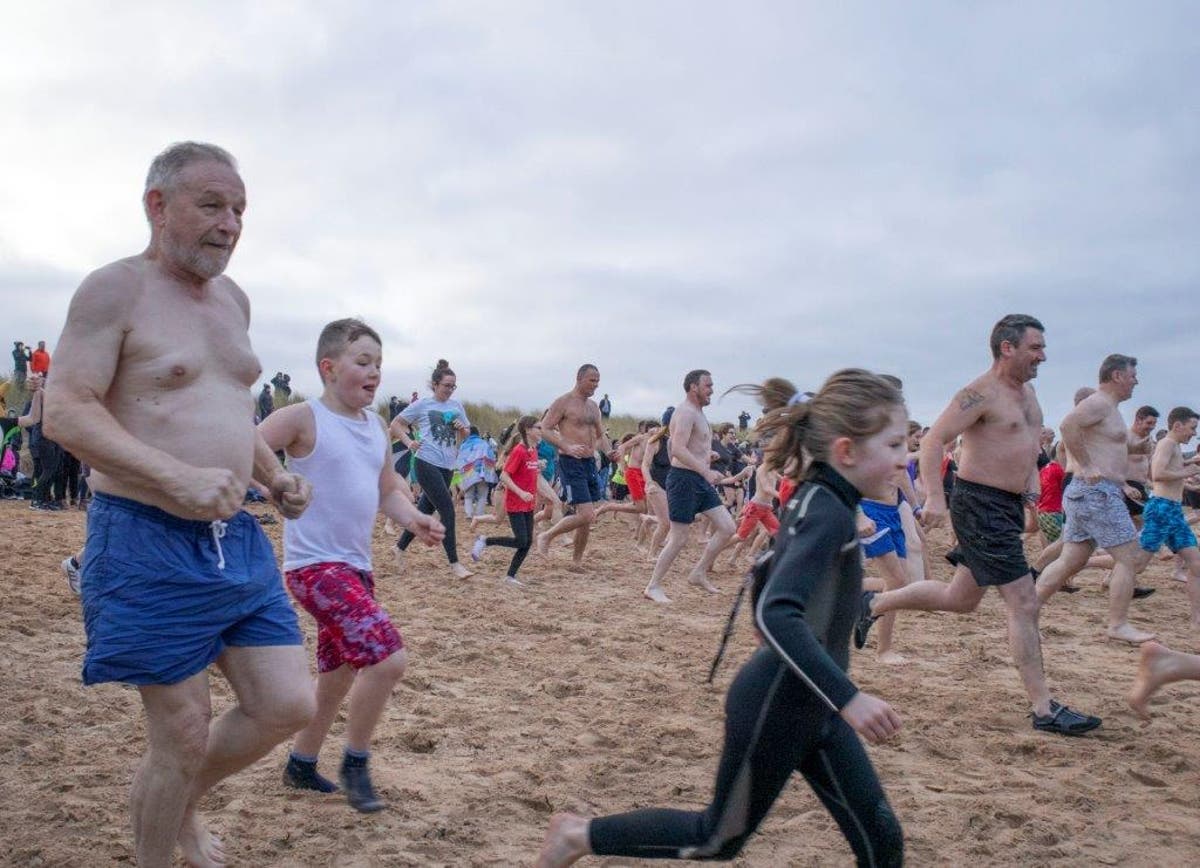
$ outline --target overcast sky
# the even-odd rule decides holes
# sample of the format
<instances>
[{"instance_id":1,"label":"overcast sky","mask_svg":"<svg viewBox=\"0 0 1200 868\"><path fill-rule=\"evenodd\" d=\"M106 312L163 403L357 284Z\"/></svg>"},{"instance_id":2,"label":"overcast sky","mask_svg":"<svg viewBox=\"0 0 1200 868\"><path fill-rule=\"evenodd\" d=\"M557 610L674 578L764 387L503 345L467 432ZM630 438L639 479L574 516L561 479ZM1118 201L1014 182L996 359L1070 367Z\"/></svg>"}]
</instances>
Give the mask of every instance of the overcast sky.
<instances>
[{"instance_id":1,"label":"overcast sky","mask_svg":"<svg viewBox=\"0 0 1200 868\"><path fill-rule=\"evenodd\" d=\"M1192 3L693 3L6 3L0 47L0 339L56 342L71 293L89 270L144 248L148 235L139 198L149 160L172 140L212 140L236 154L249 194L244 233L228 271L253 301L251 336L267 376L286 369L301 392L318 391L312 354L319 327L332 318L360 314L383 333L385 396L422 388L439 356L456 368L462 399L538 408L570 387L580 362L597 363L616 412L657 413L680 399L683 373L697 366L712 370L718 388L781 374L812 390L835 368L855 364L902 376L913 416L928 424L957 388L988 366L987 333L1003 313L1030 312L1047 324L1048 360L1035 383L1052 424L1110 351L1138 356L1141 385L1129 406L1200 404L1195 371L1200 267L1200 5ZM713 406L710 417L731 420L748 402L732 396Z\"/></svg>"}]
</instances>

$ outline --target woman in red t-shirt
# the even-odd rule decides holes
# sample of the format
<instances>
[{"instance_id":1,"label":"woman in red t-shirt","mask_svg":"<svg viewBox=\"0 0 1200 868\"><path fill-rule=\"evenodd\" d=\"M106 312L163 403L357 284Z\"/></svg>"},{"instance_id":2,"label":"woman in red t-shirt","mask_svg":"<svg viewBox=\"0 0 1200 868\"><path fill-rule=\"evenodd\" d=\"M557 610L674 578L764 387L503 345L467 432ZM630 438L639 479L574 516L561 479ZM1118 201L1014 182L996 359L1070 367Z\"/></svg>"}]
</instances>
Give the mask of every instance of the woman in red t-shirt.
<instances>
[{"instance_id":1,"label":"woman in red t-shirt","mask_svg":"<svg viewBox=\"0 0 1200 868\"><path fill-rule=\"evenodd\" d=\"M540 471L537 448L542 439L541 424L536 416L522 416L517 423L517 441L505 460L499 483L506 489L505 504L513 534L507 537L477 537L471 552L472 559L478 563L486 546L503 546L515 549L504 582L517 587L524 585L515 577L532 544L534 519L533 514Z\"/></svg>"}]
</instances>

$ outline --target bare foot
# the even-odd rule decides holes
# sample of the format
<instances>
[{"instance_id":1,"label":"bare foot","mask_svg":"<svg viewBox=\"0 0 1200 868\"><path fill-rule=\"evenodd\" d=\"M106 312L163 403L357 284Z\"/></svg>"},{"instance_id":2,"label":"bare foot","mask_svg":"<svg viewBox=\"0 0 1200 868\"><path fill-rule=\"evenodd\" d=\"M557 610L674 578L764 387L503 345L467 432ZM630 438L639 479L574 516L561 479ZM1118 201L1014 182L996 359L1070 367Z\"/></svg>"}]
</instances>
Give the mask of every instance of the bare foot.
<instances>
[{"instance_id":1,"label":"bare foot","mask_svg":"<svg viewBox=\"0 0 1200 868\"><path fill-rule=\"evenodd\" d=\"M547 556L549 553L549 539L546 531L537 535L535 546L536 552L542 556Z\"/></svg>"},{"instance_id":2,"label":"bare foot","mask_svg":"<svg viewBox=\"0 0 1200 868\"><path fill-rule=\"evenodd\" d=\"M1149 699L1164 682L1164 670L1169 651L1154 640L1141 645L1138 670L1127 702L1142 720L1148 721L1151 717L1148 706Z\"/></svg>"},{"instance_id":3,"label":"bare foot","mask_svg":"<svg viewBox=\"0 0 1200 868\"><path fill-rule=\"evenodd\" d=\"M184 819L178 841L185 862L194 868L208 868L225 865L225 856L220 839L207 830L196 812L192 811Z\"/></svg>"},{"instance_id":4,"label":"bare foot","mask_svg":"<svg viewBox=\"0 0 1200 868\"><path fill-rule=\"evenodd\" d=\"M1155 634L1138 630L1127 623L1114 627L1110 627L1107 631L1107 636L1111 639L1128 643L1134 645L1138 645L1156 639Z\"/></svg>"},{"instance_id":5,"label":"bare foot","mask_svg":"<svg viewBox=\"0 0 1200 868\"><path fill-rule=\"evenodd\" d=\"M1188 583L1190 576L1186 569L1177 567L1172 576L1172 580L1183 583Z\"/></svg>"},{"instance_id":6,"label":"bare foot","mask_svg":"<svg viewBox=\"0 0 1200 868\"><path fill-rule=\"evenodd\" d=\"M463 579L469 578L476 575L459 562L456 562L450 565L451 572L456 578Z\"/></svg>"},{"instance_id":7,"label":"bare foot","mask_svg":"<svg viewBox=\"0 0 1200 868\"><path fill-rule=\"evenodd\" d=\"M651 584L644 590L643 595L647 598L657 603L664 604L672 603L660 586L655 584Z\"/></svg>"},{"instance_id":8,"label":"bare foot","mask_svg":"<svg viewBox=\"0 0 1200 868\"><path fill-rule=\"evenodd\" d=\"M584 818L571 814L562 813L552 816L535 868L566 868L590 851L588 843L588 821Z\"/></svg>"},{"instance_id":9,"label":"bare foot","mask_svg":"<svg viewBox=\"0 0 1200 868\"><path fill-rule=\"evenodd\" d=\"M719 589L710 582L705 574L691 573L688 578L689 584L699 587L711 594L720 594Z\"/></svg>"},{"instance_id":10,"label":"bare foot","mask_svg":"<svg viewBox=\"0 0 1200 868\"><path fill-rule=\"evenodd\" d=\"M392 548L398 572L403 573L406 557L406 552L398 547L394 546Z\"/></svg>"},{"instance_id":11,"label":"bare foot","mask_svg":"<svg viewBox=\"0 0 1200 868\"><path fill-rule=\"evenodd\" d=\"M903 665L909 662L905 656L895 651L889 651L884 653L879 654L877 659L881 663L888 665Z\"/></svg>"},{"instance_id":12,"label":"bare foot","mask_svg":"<svg viewBox=\"0 0 1200 868\"><path fill-rule=\"evenodd\" d=\"M388 536L398 536L399 531L393 520L391 518L387 518L385 522L385 531Z\"/></svg>"}]
</instances>

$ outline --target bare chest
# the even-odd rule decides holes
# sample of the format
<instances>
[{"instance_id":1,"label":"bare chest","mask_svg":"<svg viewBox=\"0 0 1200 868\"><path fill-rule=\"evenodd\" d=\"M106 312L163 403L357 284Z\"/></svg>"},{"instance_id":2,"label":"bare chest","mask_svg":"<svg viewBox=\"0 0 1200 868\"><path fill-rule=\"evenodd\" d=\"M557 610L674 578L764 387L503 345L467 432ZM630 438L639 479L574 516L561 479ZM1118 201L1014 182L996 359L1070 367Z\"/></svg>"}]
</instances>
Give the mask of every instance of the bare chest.
<instances>
[{"instance_id":1,"label":"bare chest","mask_svg":"<svg viewBox=\"0 0 1200 868\"><path fill-rule=\"evenodd\" d=\"M230 296L202 300L147 298L135 311L122 347L118 379L123 385L140 390L166 391L185 388L200 381L249 389L261 374L261 365L251 348L242 311Z\"/></svg>"}]
</instances>

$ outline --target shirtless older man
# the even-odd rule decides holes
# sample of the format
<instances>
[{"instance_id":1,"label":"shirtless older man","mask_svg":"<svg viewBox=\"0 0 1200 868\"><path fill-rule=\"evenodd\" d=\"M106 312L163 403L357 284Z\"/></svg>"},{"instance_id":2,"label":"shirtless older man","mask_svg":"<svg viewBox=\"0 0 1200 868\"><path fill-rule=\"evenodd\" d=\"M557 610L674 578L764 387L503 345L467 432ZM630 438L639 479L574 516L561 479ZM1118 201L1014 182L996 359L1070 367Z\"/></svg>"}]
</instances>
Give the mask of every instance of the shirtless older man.
<instances>
[{"instance_id":1,"label":"shirtless older man","mask_svg":"<svg viewBox=\"0 0 1200 868\"><path fill-rule=\"evenodd\" d=\"M559 469L564 488L564 499L575 507L574 514L563 518L552 527L538 535L536 542L538 552L543 555L548 554L550 541L557 536L574 531L573 565L576 570L582 569L582 560L596 513L595 504L603 499L594 457L597 450L602 448L611 457L615 456L612 443L604 431L599 406L592 398L600 383L600 372L594 364L584 364L578 369L574 388L554 401L545 413L541 422L543 437L559 450Z\"/></svg>"},{"instance_id":2,"label":"shirtless older man","mask_svg":"<svg viewBox=\"0 0 1200 868\"><path fill-rule=\"evenodd\" d=\"M655 564L650 582L644 591L646 597L658 603L670 603L660 584L686 542L696 515L701 514L709 518L713 531L700 560L689 574L689 582L711 593L718 593L707 577L709 569L736 529L732 517L722 503L714 486L724 475L710 466L712 433L702 409L712 401L713 381L709 371L693 370L683 379L686 399L674 412L670 421L669 445L671 466L667 479L667 491L670 525L667 541Z\"/></svg>"},{"instance_id":3,"label":"shirtless older man","mask_svg":"<svg viewBox=\"0 0 1200 868\"><path fill-rule=\"evenodd\" d=\"M176 844L194 867L224 864L223 849L197 815L198 800L218 781L253 762L306 723L315 710L314 695L296 616L284 591L271 545L252 516L239 510L251 478L267 488L284 517L298 517L312 494L306 481L284 470L255 428L252 387L262 371L248 340L249 304L245 293L223 273L241 233L245 191L232 156L213 145L181 142L161 153L150 166L143 199L152 237L145 252L107 265L87 276L72 300L56 356L54 381L46 396L45 431L90 465L95 499L90 511L81 590L87 640L83 682L118 681L138 686L145 709L148 749L134 778L131 810L139 867L169 866ZM232 686L239 704L212 722L207 667L215 662Z\"/></svg>"},{"instance_id":4,"label":"shirtless older man","mask_svg":"<svg viewBox=\"0 0 1200 868\"><path fill-rule=\"evenodd\" d=\"M1033 709L1033 728L1066 735L1084 734L1100 725L1101 719L1079 713L1051 699L1043 670L1038 623L1039 604L1022 545L1024 522L1023 499L1036 496L1038 481L1036 461L1043 414L1031 382L1045 356L1044 326L1031 316L1012 313L995 324L990 337L993 366L961 390L922 440L919 472L924 480L938 479L945 445L962 435L962 456L948 511L959 545L946 556L957 567L951 582L921 581L896 590L864 594L854 644L862 648L871 624L880 616L898 610L969 612L976 609L989 586L995 586L1007 606L1009 646ZM929 528L944 524L948 510L942 487L932 484L927 493L921 521Z\"/></svg>"},{"instance_id":5,"label":"shirtless older man","mask_svg":"<svg viewBox=\"0 0 1200 868\"><path fill-rule=\"evenodd\" d=\"M1064 540L1063 552L1037 579L1037 595L1043 603L1085 566L1097 546L1103 547L1114 560L1109 586L1109 637L1134 644L1150 640L1155 635L1137 629L1128 623L1128 611L1133 595L1138 556L1137 531L1126 503L1125 483L1129 458L1129 434L1117 405L1131 397L1137 383L1136 358L1112 353L1100 365L1098 390L1075 406L1061 422L1063 440L1078 469L1064 491L1063 504L1066 518L1062 536Z\"/></svg>"}]
</instances>

